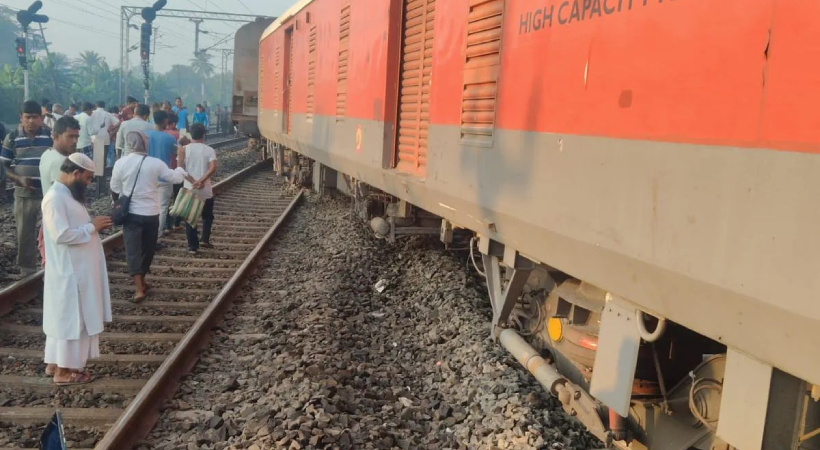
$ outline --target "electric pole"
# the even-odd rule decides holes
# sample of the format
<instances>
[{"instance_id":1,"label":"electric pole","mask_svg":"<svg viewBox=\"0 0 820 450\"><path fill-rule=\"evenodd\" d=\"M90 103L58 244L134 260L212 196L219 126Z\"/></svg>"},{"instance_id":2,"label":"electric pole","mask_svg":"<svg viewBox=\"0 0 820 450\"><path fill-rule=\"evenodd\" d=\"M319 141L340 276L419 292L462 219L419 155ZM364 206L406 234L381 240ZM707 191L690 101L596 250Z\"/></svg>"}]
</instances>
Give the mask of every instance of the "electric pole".
<instances>
[{"instance_id":1,"label":"electric pole","mask_svg":"<svg viewBox=\"0 0 820 450\"><path fill-rule=\"evenodd\" d=\"M28 28L31 23L39 23L37 24L47 23L49 19L47 15L35 14L42 8L43 4L40 0L36 0L27 10L20 10L17 14L17 19L20 24L23 31L23 38L16 38L16 43L19 63L24 70L24 100L30 100L28 60L27 44L28 36Z\"/></svg>"},{"instance_id":2,"label":"electric pole","mask_svg":"<svg viewBox=\"0 0 820 450\"><path fill-rule=\"evenodd\" d=\"M54 62L51 58L51 55L48 49L48 44L45 37L43 27L41 22L39 24L40 31L47 57L51 67L51 74L54 88L55 96L58 91L58 87L56 74L56 70L54 66Z\"/></svg>"},{"instance_id":3,"label":"electric pole","mask_svg":"<svg viewBox=\"0 0 820 450\"><path fill-rule=\"evenodd\" d=\"M209 32L204 30L200 30L200 26L204 19L188 19L195 24L195 46L194 55L197 59L199 56L199 34L209 34Z\"/></svg>"},{"instance_id":4,"label":"electric pole","mask_svg":"<svg viewBox=\"0 0 820 450\"><path fill-rule=\"evenodd\" d=\"M224 97L225 93L225 80L228 64L230 57L233 53L233 49L217 49L222 52L222 71L220 85L220 96L219 94L220 104L225 108L225 101Z\"/></svg>"}]
</instances>

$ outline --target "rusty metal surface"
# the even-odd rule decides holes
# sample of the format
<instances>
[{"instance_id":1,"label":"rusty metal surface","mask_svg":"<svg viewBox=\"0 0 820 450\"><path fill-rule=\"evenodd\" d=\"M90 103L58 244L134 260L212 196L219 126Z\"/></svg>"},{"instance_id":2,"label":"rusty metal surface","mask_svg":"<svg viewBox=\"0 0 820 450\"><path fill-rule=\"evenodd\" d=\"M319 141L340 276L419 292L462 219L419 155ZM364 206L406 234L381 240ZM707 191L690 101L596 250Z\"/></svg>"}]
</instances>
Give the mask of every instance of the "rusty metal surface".
<instances>
[{"instance_id":1,"label":"rusty metal surface","mask_svg":"<svg viewBox=\"0 0 820 450\"><path fill-rule=\"evenodd\" d=\"M192 368L198 358L199 350L207 345L212 327L221 319L222 314L240 290L244 282L258 262L279 228L302 196L303 191L299 191L287 208L271 227L230 280L225 285L218 296L214 299L166 360L148 381L145 387L130 404L114 425L96 447L97 450L118 450L130 448L146 436L150 431L159 415L158 409L166 399L172 396L178 387L180 378Z\"/></svg>"},{"instance_id":2,"label":"rusty metal surface","mask_svg":"<svg viewBox=\"0 0 820 450\"><path fill-rule=\"evenodd\" d=\"M26 302L37 296L43 290L43 280L44 270L39 270L38 272L15 283L1 290L0 291L0 316L7 314L11 311L15 302ZM213 186L215 193L219 193L236 181L253 172L262 168L267 167L271 164L271 160L266 160L249 167L226 178ZM122 232L118 232L103 240L102 245L107 256L123 246L122 236Z\"/></svg>"}]
</instances>

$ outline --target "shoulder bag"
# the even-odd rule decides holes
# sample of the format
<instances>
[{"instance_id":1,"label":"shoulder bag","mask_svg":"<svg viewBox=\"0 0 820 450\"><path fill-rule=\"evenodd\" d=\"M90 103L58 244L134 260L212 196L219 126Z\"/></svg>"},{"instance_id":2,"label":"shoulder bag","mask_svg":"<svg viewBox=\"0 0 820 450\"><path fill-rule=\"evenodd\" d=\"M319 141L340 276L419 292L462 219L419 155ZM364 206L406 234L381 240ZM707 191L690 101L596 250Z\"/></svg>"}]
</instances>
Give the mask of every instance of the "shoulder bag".
<instances>
[{"instance_id":1,"label":"shoulder bag","mask_svg":"<svg viewBox=\"0 0 820 450\"><path fill-rule=\"evenodd\" d=\"M138 179L142 164L147 156L143 156L138 168L133 186L129 196L120 195L117 201L114 205L112 213L112 220L115 225L122 225L125 221L129 212L130 200L134 193Z\"/></svg>"}]
</instances>

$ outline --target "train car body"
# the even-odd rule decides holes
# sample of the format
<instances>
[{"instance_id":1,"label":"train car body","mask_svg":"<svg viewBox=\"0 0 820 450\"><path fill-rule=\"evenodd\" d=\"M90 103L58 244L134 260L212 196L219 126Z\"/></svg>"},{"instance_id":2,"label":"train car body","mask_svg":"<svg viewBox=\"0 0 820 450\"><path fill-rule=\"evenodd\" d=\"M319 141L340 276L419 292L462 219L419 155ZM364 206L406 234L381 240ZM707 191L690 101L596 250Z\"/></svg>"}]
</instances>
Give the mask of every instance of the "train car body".
<instances>
[{"instance_id":1,"label":"train car body","mask_svg":"<svg viewBox=\"0 0 820 450\"><path fill-rule=\"evenodd\" d=\"M253 136L259 136L259 130L257 125L259 85L259 40L264 31L275 19L271 18L257 18L256 21L241 26L235 34L234 43L233 73L231 119L237 127L237 131L243 134Z\"/></svg>"},{"instance_id":2,"label":"train car body","mask_svg":"<svg viewBox=\"0 0 820 450\"><path fill-rule=\"evenodd\" d=\"M820 235L816 229L820 215L815 194L820 194L820 133L814 109L820 99L820 38L820 4L803 0L786 2L731 0L715 3L698 0L303 0L268 28L260 41L259 127L264 137L480 235L485 262L519 268L518 260L558 270L602 290L592 307L601 323L587 368L598 376L580 376L576 382L610 410L627 417L638 430L635 440L618 445L639 448L697 448L728 444L742 449L773 448L776 432L811 419L792 414L800 406L772 406L780 385L799 383L795 399L820 382L820 305L814 297L820 292ZM632 385L647 339L632 330L645 313L695 333L722 347L725 358L712 369L722 382L721 419L687 436L683 447L664 445L679 428L647 430L653 420L665 420L637 397ZM684 377L663 396L690 390ZM569 326L572 316L555 314ZM699 361L713 362L698 350ZM705 434L721 437L699 441Z\"/></svg>"}]
</instances>

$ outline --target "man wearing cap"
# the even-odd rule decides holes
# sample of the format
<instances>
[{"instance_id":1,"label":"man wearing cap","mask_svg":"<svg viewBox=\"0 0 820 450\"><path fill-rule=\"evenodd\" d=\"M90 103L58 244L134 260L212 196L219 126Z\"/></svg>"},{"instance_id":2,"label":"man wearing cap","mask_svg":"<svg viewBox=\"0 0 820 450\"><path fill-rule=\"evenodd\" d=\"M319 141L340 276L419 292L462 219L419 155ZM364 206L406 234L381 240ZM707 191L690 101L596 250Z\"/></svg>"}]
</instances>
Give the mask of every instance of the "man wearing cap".
<instances>
[{"instance_id":1,"label":"man wearing cap","mask_svg":"<svg viewBox=\"0 0 820 450\"><path fill-rule=\"evenodd\" d=\"M45 270L43 302L43 328L46 335L45 353L46 373L52 375L54 383L60 385L82 384L92 380L91 374L84 371L88 359L99 357L99 334L103 331L104 323L112 320L110 297L105 257L99 232L112 225L109 217L99 216L92 219L85 208L85 192L95 173L95 165L89 157L81 153L72 153L61 165L59 179L55 181L44 197L42 203L42 208L46 257L49 263Z\"/></svg>"},{"instance_id":2,"label":"man wearing cap","mask_svg":"<svg viewBox=\"0 0 820 450\"><path fill-rule=\"evenodd\" d=\"M61 172L61 167L66 158L75 152L80 131L80 126L75 118L68 116L63 116L55 122L52 134L54 144L52 148L45 151L41 157L39 168L43 193L46 194L55 181L59 179ZM41 225L38 238L38 245L43 266L45 268L45 253L43 228Z\"/></svg>"}]
</instances>

